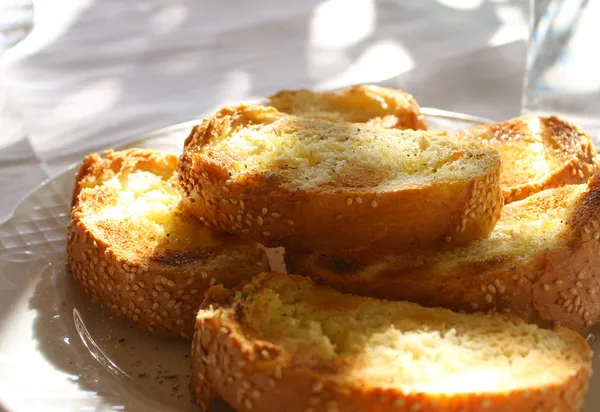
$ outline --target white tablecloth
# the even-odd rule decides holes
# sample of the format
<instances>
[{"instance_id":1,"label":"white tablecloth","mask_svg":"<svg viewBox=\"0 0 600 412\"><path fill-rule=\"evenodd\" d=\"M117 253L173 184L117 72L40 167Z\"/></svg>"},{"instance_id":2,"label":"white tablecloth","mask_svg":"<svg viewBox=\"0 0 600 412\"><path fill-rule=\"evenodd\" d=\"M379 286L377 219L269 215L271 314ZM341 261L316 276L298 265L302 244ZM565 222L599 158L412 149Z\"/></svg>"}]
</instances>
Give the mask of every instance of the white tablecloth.
<instances>
[{"instance_id":1,"label":"white tablecloth","mask_svg":"<svg viewBox=\"0 0 600 412\"><path fill-rule=\"evenodd\" d=\"M528 1L497 0L330 0L326 1L242 0L198 1L176 0L34 0L35 26L29 37L0 56L0 220L8 215L19 199L36 185L87 154L139 136L154 129L201 116L227 103L264 96L283 88L331 88L353 83L386 81L410 91L422 105L464 112L501 120L519 114L527 28Z\"/></svg>"}]
</instances>

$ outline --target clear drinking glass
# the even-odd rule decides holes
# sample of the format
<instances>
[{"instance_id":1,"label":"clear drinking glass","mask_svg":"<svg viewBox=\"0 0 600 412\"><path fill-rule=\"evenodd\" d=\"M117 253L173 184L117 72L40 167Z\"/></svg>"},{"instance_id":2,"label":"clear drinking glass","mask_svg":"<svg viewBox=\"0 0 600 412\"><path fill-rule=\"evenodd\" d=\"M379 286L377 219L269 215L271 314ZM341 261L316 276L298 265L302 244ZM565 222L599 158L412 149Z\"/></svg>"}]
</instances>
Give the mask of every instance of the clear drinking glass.
<instances>
[{"instance_id":1,"label":"clear drinking glass","mask_svg":"<svg viewBox=\"0 0 600 412\"><path fill-rule=\"evenodd\" d=\"M600 0L531 0L531 30L522 101L522 112L527 113L545 115L554 114L577 123L593 136L596 143L600 142Z\"/></svg>"}]
</instances>

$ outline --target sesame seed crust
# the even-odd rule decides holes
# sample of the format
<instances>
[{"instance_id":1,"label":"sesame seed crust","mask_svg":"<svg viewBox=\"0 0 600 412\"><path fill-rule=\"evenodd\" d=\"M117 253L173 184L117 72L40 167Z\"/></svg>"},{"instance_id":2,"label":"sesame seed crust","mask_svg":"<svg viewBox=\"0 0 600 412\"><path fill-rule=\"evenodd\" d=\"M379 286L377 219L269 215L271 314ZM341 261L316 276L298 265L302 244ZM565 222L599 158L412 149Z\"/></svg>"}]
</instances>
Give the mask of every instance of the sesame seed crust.
<instances>
[{"instance_id":1,"label":"sesame seed crust","mask_svg":"<svg viewBox=\"0 0 600 412\"><path fill-rule=\"evenodd\" d=\"M496 123L481 125L465 130L459 133L464 139L481 141L484 145L498 150L502 160L503 170L500 176L500 182L503 192L505 203L520 200L546 189L560 187L567 184L585 184L591 176L599 172L597 150L590 136L579 127L567 121L554 117L541 117L527 115ZM545 163L543 167L539 166L541 162ZM545 170L541 174L540 169Z\"/></svg>"},{"instance_id":2,"label":"sesame seed crust","mask_svg":"<svg viewBox=\"0 0 600 412\"><path fill-rule=\"evenodd\" d=\"M561 221L556 240L547 248L537 250L526 246L514 255L495 255L491 249L484 260L466 259L447 262L444 253L432 254L417 252L383 258L348 254L328 255L313 253L285 253L288 271L309 276L317 282L345 292L394 300L407 300L434 307L438 306L464 312L485 311L511 312L531 321L556 323L583 333L600 320L600 307L597 303L596 293L600 290L600 242L594 235L600 232L600 176L593 176L588 185L573 185L541 192L523 201L532 203L533 207L549 207L565 194L574 193L565 217ZM458 255L469 256L469 245ZM506 207L518 208L522 202L516 202Z\"/></svg>"},{"instance_id":3,"label":"sesame seed crust","mask_svg":"<svg viewBox=\"0 0 600 412\"><path fill-rule=\"evenodd\" d=\"M426 130L427 126L426 122L415 99L409 94L401 90L367 85L353 85L336 91L315 92L306 89L294 90L282 90L269 97L265 105L274 107L281 112L308 117L324 118L329 120L356 123L364 123L380 127L401 129Z\"/></svg>"},{"instance_id":4,"label":"sesame seed crust","mask_svg":"<svg viewBox=\"0 0 600 412\"><path fill-rule=\"evenodd\" d=\"M238 411L291 412L373 411L378 412L390 411L453 412L464 410L477 412L494 411L531 411L550 412L555 411L574 412L580 409L588 386L589 368L584 368L564 381L540 387L525 387L491 393L469 393L439 394L424 392L403 392L401 388L392 386L382 387L367 380L353 381L345 371L346 364L333 361L329 363L300 356L278 343L256 338L235 314L232 292L220 286L210 290L197 316L192 351L192 391L202 410L212 410L215 401L221 398ZM581 338L581 351L590 353L587 344ZM264 352L270 353L268 357L263 356ZM264 273L261 277L272 275Z\"/></svg>"},{"instance_id":5,"label":"sesame seed crust","mask_svg":"<svg viewBox=\"0 0 600 412\"><path fill-rule=\"evenodd\" d=\"M371 187L344 187L337 189L315 187L309 189L283 185L278 171L268 172L253 171L231 177L229 169L234 153L206 153L198 151L213 140L255 124L269 124L276 120L291 118L270 107L242 105L224 108L195 127L186 141L179 167L179 184L186 200L184 206L189 213L205 220L226 231L255 240L272 247L283 246L295 250L317 250L327 252L368 250L395 251L413 247L449 247L464 244L474 239L486 238L499 218L503 202L499 181L500 163L497 153L484 148L479 152L466 152L456 155L466 162L473 162L472 171L455 181L440 181L404 188L379 190ZM228 217L243 213L262 217L254 220L253 224L238 228Z\"/></svg>"},{"instance_id":6,"label":"sesame seed crust","mask_svg":"<svg viewBox=\"0 0 600 412\"><path fill-rule=\"evenodd\" d=\"M96 154L89 155L83 161L76 179L70 223L67 230L67 249L69 269L87 294L110 309L113 315L135 321L138 326L161 335L179 335L189 339L193 331L195 311L211 284L220 283L232 286L269 267L264 252L258 245L215 235L199 221L189 219L193 229L218 239L209 247L202 248L203 242L189 244L189 250L171 250L167 247L160 253L145 254L140 252L132 253L131 243L144 238L135 234L124 220L117 225L96 217L117 195L104 183L114 177L126 179L130 172L145 171L171 178L171 185L177 187L172 178L177 166L177 156L160 153L151 150L131 149L122 152L106 151L103 158Z\"/></svg>"}]
</instances>

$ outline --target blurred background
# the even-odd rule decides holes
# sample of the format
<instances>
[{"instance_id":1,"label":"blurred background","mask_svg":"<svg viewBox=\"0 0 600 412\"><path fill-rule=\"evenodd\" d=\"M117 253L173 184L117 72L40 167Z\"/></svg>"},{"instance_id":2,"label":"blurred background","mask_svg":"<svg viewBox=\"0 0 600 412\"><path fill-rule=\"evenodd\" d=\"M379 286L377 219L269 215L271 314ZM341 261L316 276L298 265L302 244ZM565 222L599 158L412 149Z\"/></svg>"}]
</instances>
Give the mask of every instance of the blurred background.
<instances>
[{"instance_id":1,"label":"blurred background","mask_svg":"<svg viewBox=\"0 0 600 412\"><path fill-rule=\"evenodd\" d=\"M407 89L424 106L469 113L500 121L520 113L530 14L529 0L326 0L322 1L242 0L201 1L183 0L70 0L52 1L2 0L0 6L0 185L3 195L0 201L0 220L7 215L20 197L48 176L52 176L91 151L104 149L164 126L196 118L228 103L265 96L284 88L333 88L361 82L380 83Z\"/></svg>"}]
</instances>

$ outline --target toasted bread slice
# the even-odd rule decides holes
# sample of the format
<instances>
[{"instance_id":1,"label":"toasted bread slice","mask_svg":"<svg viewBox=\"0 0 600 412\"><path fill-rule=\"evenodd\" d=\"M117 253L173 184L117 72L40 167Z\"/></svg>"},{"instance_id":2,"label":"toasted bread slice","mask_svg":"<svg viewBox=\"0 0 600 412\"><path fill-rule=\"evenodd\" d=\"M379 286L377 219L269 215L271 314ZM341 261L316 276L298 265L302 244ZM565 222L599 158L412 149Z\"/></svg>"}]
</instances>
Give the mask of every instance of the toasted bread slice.
<instances>
[{"instance_id":1,"label":"toasted bread slice","mask_svg":"<svg viewBox=\"0 0 600 412\"><path fill-rule=\"evenodd\" d=\"M74 202L68 233L67 249L70 268L87 293L111 309L112 314L134 320L142 327L160 334L178 334L190 339L193 329L195 312L209 287L220 282L230 287L268 267L264 254L259 245L214 233L195 218L184 216L178 209L181 196L176 183L177 156L138 148L120 152L106 151L102 159L97 153L87 156L80 167L73 196Z\"/></svg>"},{"instance_id":2,"label":"toasted bread slice","mask_svg":"<svg viewBox=\"0 0 600 412\"><path fill-rule=\"evenodd\" d=\"M370 259L286 252L286 262L290 271L311 276L319 283L326 284L346 292L395 300L408 300L428 306L438 306L461 311L491 310L516 313L530 321L552 321L582 332L600 320L600 308L597 295L600 289L600 176L594 176L587 185L572 185L541 192L521 201L514 202L504 207L502 217L489 238L474 242L468 246L440 253L408 253L401 255Z\"/></svg>"},{"instance_id":3,"label":"toasted bread slice","mask_svg":"<svg viewBox=\"0 0 600 412\"><path fill-rule=\"evenodd\" d=\"M180 180L186 199L186 208L192 213L226 231L248 236L268 246L286 246L290 248L325 251L372 249L396 251L411 247L461 244L488 236L500 215L502 200L498 179L500 163L498 154L493 150L432 136L429 132L392 130L347 123L337 123L282 114L272 107L240 105L223 109L196 126L186 141L180 165Z\"/></svg>"},{"instance_id":4,"label":"toasted bread slice","mask_svg":"<svg viewBox=\"0 0 600 412\"><path fill-rule=\"evenodd\" d=\"M523 199L542 190L570 184L586 183L590 176L598 172L597 165L597 150L590 136L577 126L573 124L555 117L522 116L511 120L478 126L456 134L461 138L482 143L498 151L502 161L500 181L504 196L505 203Z\"/></svg>"},{"instance_id":5,"label":"toasted bread slice","mask_svg":"<svg viewBox=\"0 0 600 412\"><path fill-rule=\"evenodd\" d=\"M276 108L280 111L289 114L300 116L324 119L329 121L363 123L386 128L427 130L427 124L416 100L409 94L401 90L367 85L353 85L348 87L334 91L325 91L319 92L306 89L292 90L283 90L269 97L265 104Z\"/></svg>"},{"instance_id":6,"label":"toasted bread slice","mask_svg":"<svg viewBox=\"0 0 600 412\"><path fill-rule=\"evenodd\" d=\"M443 309L425 308L412 303L387 301L342 294L330 288L315 286L309 279L293 275L261 274L234 292L220 286L211 289L198 314L192 350L192 388L202 408L209 408L213 399L218 396L240 411L288 412L373 411L415 411L428 412L485 411L526 412L577 411L582 404L591 371L591 352L585 340L575 332L561 328L550 330L526 323L515 316L499 314L459 314Z\"/></svg>"}]
</instances>

